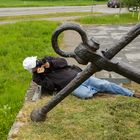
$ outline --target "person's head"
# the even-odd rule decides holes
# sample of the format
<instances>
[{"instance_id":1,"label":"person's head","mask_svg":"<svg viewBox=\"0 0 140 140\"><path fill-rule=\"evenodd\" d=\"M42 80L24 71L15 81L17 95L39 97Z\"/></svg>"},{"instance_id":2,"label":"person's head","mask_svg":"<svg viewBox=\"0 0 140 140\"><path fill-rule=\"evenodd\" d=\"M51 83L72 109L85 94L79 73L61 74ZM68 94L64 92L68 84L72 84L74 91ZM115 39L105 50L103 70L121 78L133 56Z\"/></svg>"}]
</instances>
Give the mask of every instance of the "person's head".
<instances>
[{"instance_id":1,"label":"person's head","mask_svg":"<svg viewBox=\"0 0 140 140\"><path fill-rule=\"evenodd\" d=\"M45 71L45 67L47 67L43 65L46 63L46 60L44 59L41 60L37 59L37 56L31 56L33 57L28 57L23 60L23 65L24 69L29 70L27 71L32 72L43 73Z\"/></svg>"},{"instance_id":2,"label":"person's head","mask_svg":"<svg viewBox=\"0 0 140 140\"><path fill-rule=\"evenodd\" d=\"M24 69L28 70L29 72L33 72L33 69L35 69L37 65L37 56L33 56L29 57L26 57L23 61L23 65Z\"/></svg>"}]
</instances>

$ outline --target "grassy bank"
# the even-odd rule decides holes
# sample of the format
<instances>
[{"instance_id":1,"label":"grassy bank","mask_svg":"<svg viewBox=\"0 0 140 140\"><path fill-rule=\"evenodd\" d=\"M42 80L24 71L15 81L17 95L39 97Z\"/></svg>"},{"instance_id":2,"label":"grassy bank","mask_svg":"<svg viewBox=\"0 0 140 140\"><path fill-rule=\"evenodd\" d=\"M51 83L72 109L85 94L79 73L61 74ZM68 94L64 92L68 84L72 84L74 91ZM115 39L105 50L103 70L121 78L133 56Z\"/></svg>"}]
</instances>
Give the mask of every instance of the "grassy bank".
<instances>
[{"instance_id":1,"label":"grassy bank","mask_svg":"<svg viewBox=\"0 0 140 140\"><path fill-rule=\"evenodd\" d=\"M16 115L21 107L24 99L24 96L29 85L31 75L23 69L22 64L23 59L28 56L34 55L40 57L48 54L50 55L54 55L54 51L53 50L50 46L51 46L50 40L52 31L56 28L57 24L52 22L35 21L33 22L26 22L8 25L1 25L0 28L0 68L1 66L0 75L0 138L1 140L5 140L8 132L14 120Z\"/></svg>"},{"instance_id":2,"label":"grassy bank","mask_svg":"<svg viewBox=\"0 0 140 140\"><path fill-rule=\"evenodd\" d=\"M68 5L71 6L75 6L80 5L78 6L82 5L80 6L85 5L100 4L106 3L104 2L105 0L96 1L88 0L64 0L66 1L60 0L0 0L0 7L23 7L38 6L65 6L63 5L68 6Z\"/></svg>"},{"instance_id":3,"label":"grassy bank","mask_svg":"<svg viewBox=\"0 0 140 140\"><path fill-rule=\"evenodd\" d=\"M127 14L123 14L117 15L118 14L108 15L94 16L95 15L91 16L88 16L80 18L75 21L77 21L83 24L120 24L133 23L137 23L139 22L137 18L137 14L135 14L132 18L132 13L125 13Z\"/></svg>"},{"instance_id":4,"label":"grassy bank","mask_svg":"<svg viewBox=\"0 0 140 140\"><path fill-rule=\"evenodd\" d=\"M135 98L120 96L116 96L110 95L106 96L104 96L95 98L90 100L81 100L71 96L68 97L48 114L46 122L40 123L34 123L30 121L29 117L28 117L33 108L38 107L45 104L50 98L47 97L36 103L28 104L25 105L23 110L26 120L24 119L25 122L27 122L27 125L22 127L20 131L16 137L20 140L21 139L30 140L34 139L35 140L139 140L140 136L140 100Z\"/></svg>"}]
</instances>

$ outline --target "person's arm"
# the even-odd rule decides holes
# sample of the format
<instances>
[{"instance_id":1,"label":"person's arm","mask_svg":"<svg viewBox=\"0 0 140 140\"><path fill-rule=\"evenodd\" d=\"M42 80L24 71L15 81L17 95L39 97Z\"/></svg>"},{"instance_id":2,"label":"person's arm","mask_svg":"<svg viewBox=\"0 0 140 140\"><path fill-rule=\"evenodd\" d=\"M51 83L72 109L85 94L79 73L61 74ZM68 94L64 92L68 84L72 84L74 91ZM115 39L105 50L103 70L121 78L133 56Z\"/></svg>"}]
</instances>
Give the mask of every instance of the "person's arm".
<instances>
[{"instance_id":1,"label":"person's arm","mask_svg":"<svg viewBox=\"0 0 140 140\"><path fill-rule=\"evenodd\" d=\"M37 84L43 86L41 87L45 87L45 89L47 89L49 91L54 91L55 89L55 87L52 81L48 78L47 77L43 78L38 74L34 73L33 76L33 81Z\"/></svg>"},{"instance_id":2,"label":"person's arm","mask_svg":"<svg viewBox=\"0 0 140 140\"><path fill-rule=\"evenodd\" d=\"M53 68L57 69L58 68L62 68L68 66L68 65L67 61L63 58L55 57L45 57L42 59L42 61L46 61L46 68ZM48 61L49 65L47 63Z\"/></svg>"}]
</instances>

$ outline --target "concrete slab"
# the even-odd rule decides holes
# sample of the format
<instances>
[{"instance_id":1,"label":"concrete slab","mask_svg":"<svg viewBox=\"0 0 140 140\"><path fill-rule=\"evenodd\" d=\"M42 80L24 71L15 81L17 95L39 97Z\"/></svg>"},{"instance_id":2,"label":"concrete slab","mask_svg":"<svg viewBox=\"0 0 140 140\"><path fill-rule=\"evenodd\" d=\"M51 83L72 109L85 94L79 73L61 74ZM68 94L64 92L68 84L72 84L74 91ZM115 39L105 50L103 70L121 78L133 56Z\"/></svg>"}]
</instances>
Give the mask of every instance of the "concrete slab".
<instances>
[{"instance_id":1,"label":"concrete slab","mask_svg":"<svg viewBox=\"0 0 140 140\"><path fill-rule=\"evenodd\" d=\"M125 54L125 55L130 62L133 61L139 61L140 59L140 51L139 53L127 54Z\"/></svg>"}]
</instances>

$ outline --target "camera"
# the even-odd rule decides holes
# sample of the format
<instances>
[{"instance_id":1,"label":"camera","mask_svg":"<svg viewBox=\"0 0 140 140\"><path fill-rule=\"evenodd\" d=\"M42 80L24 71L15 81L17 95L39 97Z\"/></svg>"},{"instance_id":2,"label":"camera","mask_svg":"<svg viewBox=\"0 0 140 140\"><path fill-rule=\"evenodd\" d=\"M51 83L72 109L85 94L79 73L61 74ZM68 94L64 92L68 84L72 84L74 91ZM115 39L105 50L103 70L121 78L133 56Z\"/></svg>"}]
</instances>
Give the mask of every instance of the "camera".
<instances>
[{"instance_id":1,"label":"camera","mask_svg":"<svg viewBox=\"0 0 140 140\"><path fill-rule=\"evenodd\" d=\"M47 62L45 61L47 60L43 59L41 60L37 60L36 63L36 67L40 67Z\"/></svg>"}]
</instances>

